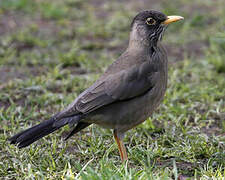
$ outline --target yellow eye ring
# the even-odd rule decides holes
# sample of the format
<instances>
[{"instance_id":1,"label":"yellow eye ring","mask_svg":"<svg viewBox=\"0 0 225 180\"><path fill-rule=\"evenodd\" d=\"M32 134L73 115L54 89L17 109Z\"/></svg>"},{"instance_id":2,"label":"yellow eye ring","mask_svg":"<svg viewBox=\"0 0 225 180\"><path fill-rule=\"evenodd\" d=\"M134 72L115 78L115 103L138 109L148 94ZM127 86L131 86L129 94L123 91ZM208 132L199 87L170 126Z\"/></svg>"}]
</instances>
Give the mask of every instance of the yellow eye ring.
<instances>
[{"instance_id":1,"label":"yellow eye ring","mask_svg":"<svg viewBox=\"0 0 225 180\"><path fill-rule=\"evenodd\" d=\"M146 19L146 24L151 25L155 25L156 24L156 20L150 17Z\"/></svg>"}]
</instances>

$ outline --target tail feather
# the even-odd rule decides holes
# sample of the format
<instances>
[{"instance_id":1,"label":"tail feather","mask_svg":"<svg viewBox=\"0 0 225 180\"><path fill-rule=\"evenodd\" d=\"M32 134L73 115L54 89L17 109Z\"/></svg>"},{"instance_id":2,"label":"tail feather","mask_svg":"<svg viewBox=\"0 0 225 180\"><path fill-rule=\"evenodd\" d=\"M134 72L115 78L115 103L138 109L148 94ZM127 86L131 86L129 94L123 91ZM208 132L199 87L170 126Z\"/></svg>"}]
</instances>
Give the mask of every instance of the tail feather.
<instances>
[{"instance_id":1,"label":"tail feather","mask_svg":"<svg viewBox=\"0 0 225 180\"><path fill-rule=\"evenodd\" d=\"M72 136L73 135L85 128L89 126L90 124L91 126L91 123L79 122L73 130L69 133L65 139L66 140Z\"/></svg>"},{"instance_id":2,"label":"tail feather","mask_svg":"<svg viewBox=\"0 0 225 180\"><path fill-rule=\"evenodd\" d=\"M18 144L18 147L21 148L25 147L31 144L41 138L53 132L66 125L70 123L78 123L81 118L81 116L79 115L77 116L76 114L76 116L64 118L58 120L54 118L54 117L37 125L30 128L15 135L9 139L10 143L13 144Z\"/></svg>"}]
</instances>

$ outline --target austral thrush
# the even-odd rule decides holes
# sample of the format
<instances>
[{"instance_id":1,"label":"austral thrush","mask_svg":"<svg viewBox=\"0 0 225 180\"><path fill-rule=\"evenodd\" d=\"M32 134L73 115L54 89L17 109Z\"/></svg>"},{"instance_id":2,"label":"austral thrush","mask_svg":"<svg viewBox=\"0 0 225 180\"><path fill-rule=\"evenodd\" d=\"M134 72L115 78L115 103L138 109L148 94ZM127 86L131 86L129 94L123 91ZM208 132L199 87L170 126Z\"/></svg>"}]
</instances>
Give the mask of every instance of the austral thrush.
<instances>
[{"instance_id":1,"label":"austral thrush","mask_svg":"<svg viewBox=\"0 0 225 180\"><path fill-rule=\"evenodd\" d=\"M162 100L166 90L168 77L167 56L166 52L159 42L167 25L173 22L184 19L180 16L167 16L160 12L151 10L149 11L143 11L136 15L131 24L130 38L128 47L124 53L115 61L111 64L102 76L91 86L82 93L65 109L58 113L48 120L19 133L9 139L12 144L18 144L19 149L25 147L43 137L68 124L74 127L66 139L92 124L97 124L105 128L109 128L114 130L114 136L117 143L122 161L127 160L127 155L125 147L122 141L125 132L141 123L147 119L159 105Z\"/></svg>"}]
</instances>

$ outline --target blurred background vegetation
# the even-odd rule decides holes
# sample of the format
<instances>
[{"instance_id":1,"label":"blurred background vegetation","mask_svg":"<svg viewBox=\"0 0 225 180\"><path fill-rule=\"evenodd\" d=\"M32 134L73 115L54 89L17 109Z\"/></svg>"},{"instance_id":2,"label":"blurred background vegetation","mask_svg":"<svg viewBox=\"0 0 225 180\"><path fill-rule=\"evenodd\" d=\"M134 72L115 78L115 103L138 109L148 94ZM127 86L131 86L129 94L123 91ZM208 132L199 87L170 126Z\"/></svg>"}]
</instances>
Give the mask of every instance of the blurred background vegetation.
<instances>
[{"instance_id":1,"label":"blurred background vegetation","mask_svg":"<svg viewBox=\"0 0 225 180\"><path fill-rule=\"evenodd\" d=\"M182 0L167 1L163 0L118 1L92 0L0 0L0 164L0 177L11 179L38 178L59 179L64 178L99 179L209 179L213 177L219 179L225 176L225 143L225 4L225 0L198 0L194 1ZM168 52L169 64L169 81L167 93L164 102L155 114L144 123L136 128L128 132L125 141L130 161L126 164L121 164L118 151L110 130L105 130L94 125L78 134L66 142L62 139L70 128L66 127L23 150L19 150L6 141L8 137L17 132L46 119L69 104L86 88L93 83L112 61L116 59L126 48L128 42L130 26L133 17L140 11L146 9L153 9L161 11L168 15L180 15L185 17L185 21L171 24L164 35L163 42Z\"/></svg>"}]
</instances>

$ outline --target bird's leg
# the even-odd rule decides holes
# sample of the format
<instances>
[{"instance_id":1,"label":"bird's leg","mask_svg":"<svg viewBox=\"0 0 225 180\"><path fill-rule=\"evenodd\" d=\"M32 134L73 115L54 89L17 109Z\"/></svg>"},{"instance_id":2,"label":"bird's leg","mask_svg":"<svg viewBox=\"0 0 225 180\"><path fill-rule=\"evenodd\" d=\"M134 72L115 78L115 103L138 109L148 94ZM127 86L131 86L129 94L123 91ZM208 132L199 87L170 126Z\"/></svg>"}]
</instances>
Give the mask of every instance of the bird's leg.
<instances>
[{"instance_id":1,"label":"bird's leg","mask_svg":"<svg viewBox=\"0 0 225 180\"><path fill-rule=\"evenodd\" d=\"M120 154L120 155L122 162L126 160L128 160L126 149L124 145L122 140L123 138L118 134L116 130L114 130L113 134L114 132L114 137L118 146L118 147Z\"/></svg>"}]
</instances>

